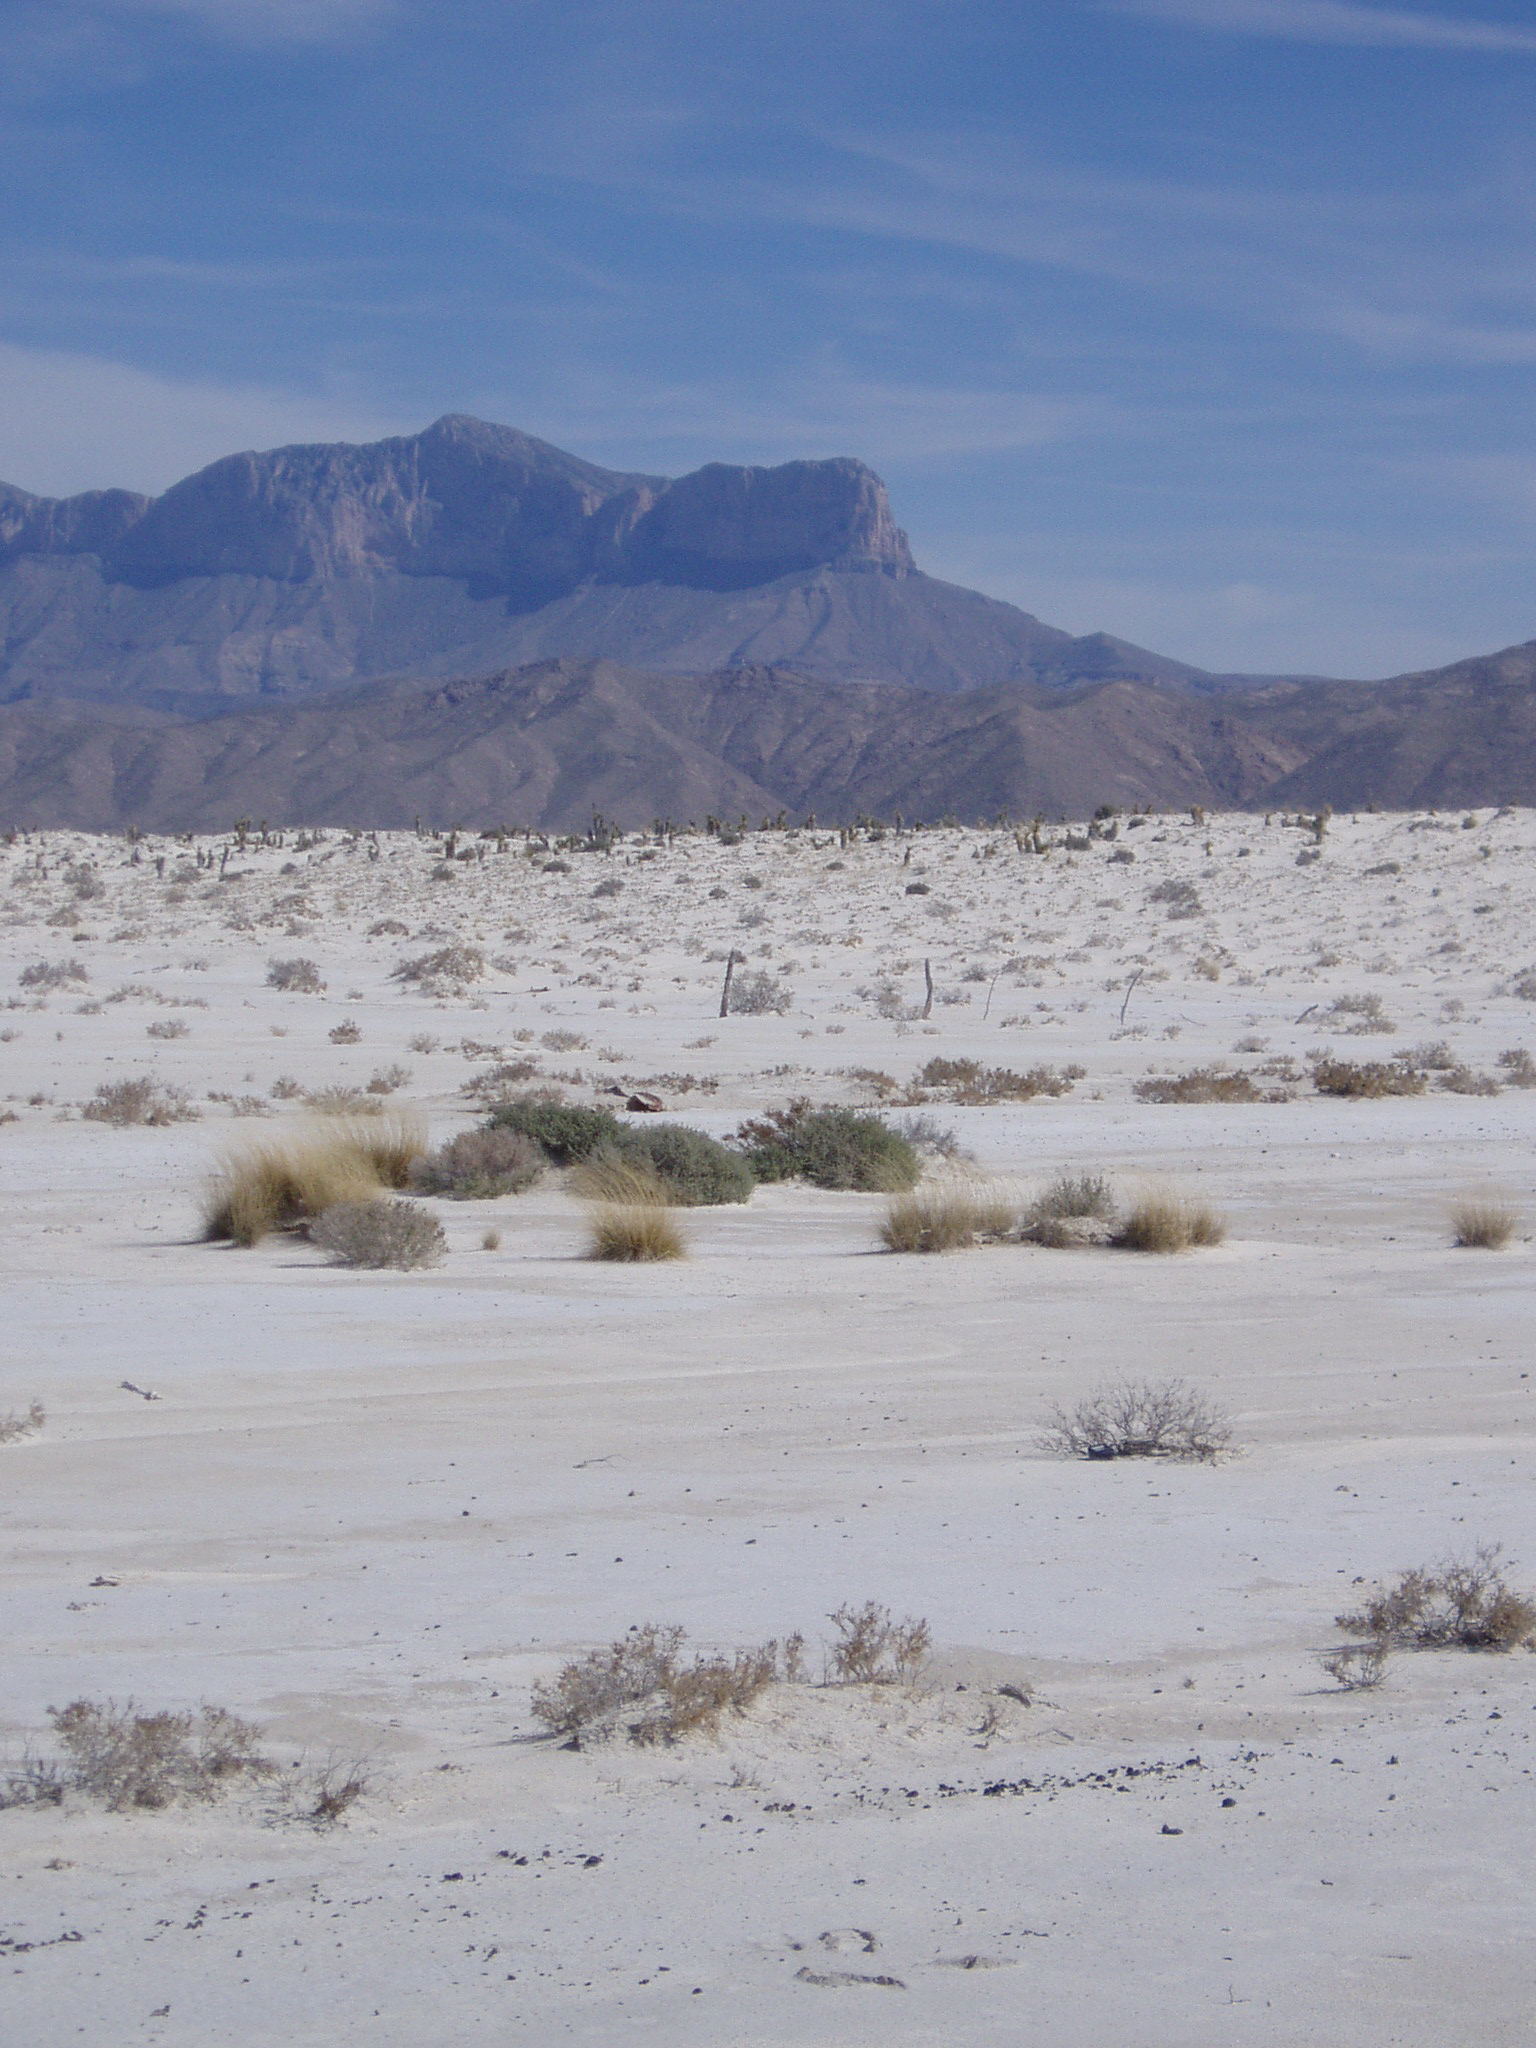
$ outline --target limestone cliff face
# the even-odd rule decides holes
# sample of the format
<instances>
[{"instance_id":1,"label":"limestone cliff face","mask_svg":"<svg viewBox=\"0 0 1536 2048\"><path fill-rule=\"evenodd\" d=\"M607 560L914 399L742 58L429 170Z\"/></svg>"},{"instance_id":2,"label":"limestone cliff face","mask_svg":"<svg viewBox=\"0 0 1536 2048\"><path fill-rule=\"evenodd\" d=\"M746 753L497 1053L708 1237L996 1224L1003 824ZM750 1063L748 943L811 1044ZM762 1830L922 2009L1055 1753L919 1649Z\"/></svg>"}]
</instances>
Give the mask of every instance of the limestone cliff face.
<instances>
[{"instance_id":1,"label":"limestone cliff face","mask_svg":"<svg viewBox=\"0 0 1536 2048\"><path fill-rule=\"evenodd\" d=\"M586 581L661 581L713 589L743 588L817 566L908 571L912 560L877 476L850 458L753 469L714 464L679 480L603 470L515 430L450 415L418 435L374 443L301 446L224 457L151 501L116 491L56 502L9 490L0 497L0 543L9 555L96 552L109 579L155 589L187 578L235 575L299 583L384 573L453 578L527 602L546 602Z\"/></svg>"}]
</instances>

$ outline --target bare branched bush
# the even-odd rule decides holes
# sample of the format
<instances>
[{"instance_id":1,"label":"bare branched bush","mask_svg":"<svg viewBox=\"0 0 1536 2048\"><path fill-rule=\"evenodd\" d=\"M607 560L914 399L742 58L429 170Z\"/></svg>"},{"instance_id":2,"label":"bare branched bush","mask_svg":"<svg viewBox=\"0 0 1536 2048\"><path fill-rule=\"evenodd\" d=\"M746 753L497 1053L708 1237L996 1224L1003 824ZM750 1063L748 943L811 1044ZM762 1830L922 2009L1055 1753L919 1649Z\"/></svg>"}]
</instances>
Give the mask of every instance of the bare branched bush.
<instances>
[{"instance_id":1,"label":"bare branched bush","mask_svg":"<svg viewBox=\"0 0 1536 2048\"><path fill-rule=\"evenodd\" d=\"M46 1413L42 1403L34 1400L24 1412L11 1411L0 1417L0 1444L7 1444L22 1440L41 1431L46 1421Z\"/></svg>"},{"instance_id":2,"label":"bare branched bush","mask_svg":"<svg viewBox=\"0 0 1536 2048\"><path fill-rule=\"evenodd\" d=\"M1416 1648L1455 1647L1505 1651L1536 1641L1536 1602L1510 1587L1503 1569L1501 1544L1481 1544L1467 1557L1450 1556L1434 1566L1404 1572L1396 1581L1373 1592L1359 1611L1337 1615L1337 1625L1348 1633L1367 1636L1380 1643Z\"/></svg>"},{"instance_id":3,"label":"bare branched bush","mask_svg":"<svg viewBox=\"0 0 1536 2048\"><path fill-rule=\"evenodd\" d=\"M66 1788L98 1801L113 1811L163 1808L179 1802L213 1800L239 1780L266 1776L272 1767L259 1754L260 1729L219 1707L203 1706L195 1711L138 1713L133 1702L77 1700L62 1709L48 1709L53 1733L63 1753L62 1778Z\"/></svg>"},{"instance_id":4,"label":"bare branched bush","mask_svg":"<svg viewBox=\"0 0 1536 2048\"><path fill-rule=\"evenodd\" d=\"M931 1648L931 1631L926 1619L907 1617L898 1621L889 1609L872 1600L857 1607L846 1604L828 1616L837 1634L828 1654L828 1670L833 1682L844 1684L915 1684L921 1676Z\"/></svg>"},{"instance_id":5,"label":"bare branched bush","mask_svg":"<svg viewBox=\"0 0 1536 2048\"><path fill-rule=\"evenodd\" d=\"M44 992L69 987L86 982L89 978L85 966L79 961L50 962L41 960L24 967L18 980L23 988Z\"/></svg>"},{"instance_id":6,"label":"bare branched bush","mask_svg":"<svg viewBox=\"0 0 1536 2048\"><path fill-rule=\"evenodd\" d=\"M196 1119L198 1114L184 1089L149 1076L139 1076L99 1084L92 1098L83 1105L81 1113L86 1120L103 1122L119 1128L138 1126L161 1127Z\"/></svg>"},{"instance_id":7,"label":"bare branched bush","mask_svg":"<svg viewBox=\"0 0 1536 2048\"><path fill-rule=\"evenodd\" d=\"M632 1628L622 1639L563 1666L551 1681L534 1689L531 1704L535 1717L574 1748L620 1734L639 1744L672 1743L687 1732L712 1726L726 1710L740 1711L783 1674L786 1678L798 1672L801 1642L792 1637L782 1650L776 1641L729 1655L684 1656L686 1633L681 1627L650 1624Z\"/></svg>"},{"instance_id":8,"label":"bare branched bush","mask_svg":"<svg viewBox=\"0 0 1536 2048\"><path fill-rule=\"evenodd\" d=\"M284 992L301 993L320 993L327 986L315 961L302 957L274 958L269 961L265 985Z\"/></svg>"},{"instance_id":9,"label":"bare branched bush","mask_svg":"<svg viewBox=\"0 0 1536 2048\"><path fill-rule=\"evenodd\" d=\"M338 1823L358 1800L366 1795L372 1784L372 1773L363 1759L332 1759L312 1770L305 1784L303 1817L317 1828L329 1827Z\"/></svg>"},{"instance_id":10,"label":"bare branched bush","mask_svg":"<svg viewBox=\"0 0 1536 2048\"><path fill-rule=\"evenodd\" d=\"M732 1014L759 1015L788 1013L792 1006L792 991L784 981L759 969L733 976L729 997L729 1009ZM755 921L763 921L760 912Z\"/></svg>"},{"instance_id":11,"label":"bare branched bush","mask_svg":"<svg viewBox=\"0 0 1536 2048\"><path fill-rule=\"evenodd\" d=\"M1374 992L1341 995L1329 1006L1328 1015L1340 1021L1342 1028L1351 1035L1393 1034L1398 1028L1386 1013L1382 998Z\"/></svg>"},{"instance_id":12,"label":"bare branched bush","mask_svg":"<svg viewBox=\"0 0 1536 2048\"><path fill-rule=\"evenodd\" d=\"M1004 1196L989 1192L981 1183L948 1182L922 1187L911 1193L892 1197L880 1226L880 1239L888 1251L904 1253L934 1253L998 1242L1013 1232L1017 1221L1013 1204Z\"/></svg>"},{"instance_id":13,"label":"bare branched bush","mask_svg":"<svg viewBox=\"0 0 1536 2048\"><path fill-rule=\"evenodd\" d=\"M1502 1249L1510 1242L1519 1221L1518 1214L1512 1207L1496 1201L1467 1199L1453 1206L1450 1217L1454 1245L1459 1248Z\"/></svg>"},{"instance_id":14,"label":"bare branched bush","mask_svg":"<svg viewBox=\"0 0 1536 2048\"><path fill-rule=\"evenodd\" d=\"M592 1260L625 1263L648 1263L675 1260L686 1257L686 1242L671 1210L661 1206L601 1202L594 1205L590 1219L586 1257Z\"/></svg>"},{"instance_id":15,"label":"bare branched bush","mask_svg":"<svg viewBox=\"0 0 1536 2048\"><path fill-rule=\"evenodd\" d=\"M417 1161L412 1170L412 1185L422 1192L458 1200L483 1200L524 1192L543 1176L547 1163L542 1148L521 1132L494 1127L460 1132L429 1155Z\"/></svg>"},{"instance_id":16,"label":"bare branched bush","mask_svg":"<svg viewBox=\"0 0 1536 2048\"><path fill-rule=\"evenodd\" d=\"M1221 1244L1225 1235L1225 1223L1210 1206L1163 1193L1149 1193L1136 1200L1116 1232L1113 1241L1121 1249L1157 1254L1170 1254Z\"/></svg>"},{"instance_id":17,"label":"bare branched bush","mask_svg":"<svg viewBox=\"0 0 1536 2048\"><path fill-rule=\"evenodd\" d=\"M1070 1409L1059 1406L1051 1412L1046 1427L1037 1440L1040 1448L1050 1453L1098 1461L1129 1457L1213 1460L1234 1449L1231 1420L1199 1390L1178 1379L1163 1381L1125 1381L1102 1387Z\"/></svg>"},{"instance_id":18,"label":"bare branched bush","mask_svg":"<svg viewBox=\"0 0 1536 2048\"><path fill-rule=\"evenodd\" d=\"M325 1209L309 1227L310 1239L340 1264L357 1268L410 1271L425 1269L441 1263L447 1244L440 1222L419 1204L408 1201L376 1199L359 1202L342 1202Z\"/></svg>"},{"instance_id":19,"label":"bare branched bush","mask_svg":"<svg viewBox=\"0 0 1536 2048\"><path fill-rule=\"evenodd\" d=\"M1386 1675L1390 1650L1384 1641L1377 1641L1347 1645L1319 1655L1320 1668L1343 1691L1374 1690L1382 1684Z\"/></svg>"}]
</instances>

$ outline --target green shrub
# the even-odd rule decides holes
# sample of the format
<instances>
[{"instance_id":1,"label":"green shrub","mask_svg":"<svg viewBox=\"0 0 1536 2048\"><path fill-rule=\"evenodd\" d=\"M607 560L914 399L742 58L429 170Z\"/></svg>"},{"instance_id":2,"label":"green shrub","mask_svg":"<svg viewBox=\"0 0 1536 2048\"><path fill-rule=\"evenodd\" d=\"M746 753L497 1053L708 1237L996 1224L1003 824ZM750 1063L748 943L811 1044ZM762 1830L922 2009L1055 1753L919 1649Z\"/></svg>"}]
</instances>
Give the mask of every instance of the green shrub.
<instances>
[{"instance_id":1,"label":"green shrub","mask_svg":"<svg viewBox=\"0 0 1536 2048\"><path fill-rule=\"evenodd\" d=\"M663 1183L673 1204L680 1206L702 1206L748 1202L757 1183L751 1166L744 1157L700 1130L679 1124L623 1129L621 1149L626 1157L643 1157Z\"/></svg>"},{"instance_id":2,"label":"green shrub","mask_svg":"<svg viewBox=\"0 0 1536 2048\"><path fill-rule=\"evenodd\" d=\"M799 1178L823 1189L898 1194L916 1185L922 1167L915 1148L875 1114L841 1107L817 1109L803 1097L742 1126L731 1141L743 1155L757 1179L769 1183Z\"/></svg>"},{"instance_id":3,"label":"green shrub","mask_svg":"<svg viewBox=\"0 0 1536 2048\"><path fill-rule=\"evenodd\" d=\"M611 1110L599 1107L568 1106L539 1095L528 1095L498 1104L492 1111L486 1128L519 1131L537 1143L553 1163L566 1166L602 1150L621 1150L626 1130Z\"/></svg>"}]
</instances>

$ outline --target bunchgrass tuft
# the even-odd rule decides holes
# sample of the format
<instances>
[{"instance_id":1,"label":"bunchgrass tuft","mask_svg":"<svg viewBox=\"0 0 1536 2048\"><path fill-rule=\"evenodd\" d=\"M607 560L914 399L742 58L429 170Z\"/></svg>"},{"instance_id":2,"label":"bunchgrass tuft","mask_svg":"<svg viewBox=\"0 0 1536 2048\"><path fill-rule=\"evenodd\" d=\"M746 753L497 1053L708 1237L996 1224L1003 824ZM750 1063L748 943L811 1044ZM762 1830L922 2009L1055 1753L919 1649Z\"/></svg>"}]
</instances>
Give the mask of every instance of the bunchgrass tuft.
<instances>
[{"instance_id":1,"label":"bunchgrass tuft","mask_svg":"<svg viewBox=\"0 0 1536 2048\"><path fill-rule=\"evenodd\" d=\"M653 1203L595 1202L591 1212L586 1256L591 1260L626 1263L647 1263L677 1260L686 1256L686 1242L671 1210Z\"/></svg>"},{"instance_id":2,"label":"bunchgrass tuft","mask_svg":"<svg viewBox=\"0 0 1536 2048\"><path fill-rule=\"evenodd\" d=\"M1113 1240L1122 1249L1155 1254L1171 1254L1220 1244L1225 1236L1225 1223L1210 1206L1166 1193L1149 1193L1139 1198L1128 1211Z\"/></svg>"},{"instance_id":3,"label":"bunchgrass tuft","mask_svg":"<svg viewBox=\"0 0 1536 2048\"><path fill-rule=\"evenodd\" d=\"M933 1253L970 1248L1003 1239L1012 1232L1017 1221L1014 1206L1006 1197L988 1191L984 1185L957 1181L931 1185L891 1198L880 1226L880 1239L887 1250L900 1253Z\"/></svg>"},{"instance_id":4,"label":"bunchgrass tuft","mask_svg":"<svg viewBox=\"0 0 1536 2048\"><path fill-rule=\"evenodd\" d=\"M1513 1236L1519 1220L1515 1209L1496 1201L1483 1199L1469 1199L1454 1204L1450 1216L1454 1245L1459 1248L1504 1249Z\"/></svg>"}]
</instances>

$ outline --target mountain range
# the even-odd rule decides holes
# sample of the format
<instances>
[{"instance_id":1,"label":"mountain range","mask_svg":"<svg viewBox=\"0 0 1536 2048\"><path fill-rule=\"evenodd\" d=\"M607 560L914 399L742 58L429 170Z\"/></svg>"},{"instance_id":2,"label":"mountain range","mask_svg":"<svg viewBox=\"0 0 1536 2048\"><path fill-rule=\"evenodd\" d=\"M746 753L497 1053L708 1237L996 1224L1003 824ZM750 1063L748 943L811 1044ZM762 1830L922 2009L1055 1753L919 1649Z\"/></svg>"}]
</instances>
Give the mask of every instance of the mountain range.
<instances>
[{"instance_id":1,"label":"mountain range","mask_svg":"<svg viewBox=\"0 0 1536 2048\"><path fill-rule=\"evenodd\" d=\"M278 823L576 825L599 810L625 823L778 812L980 818L1081 812L1099 803L1354 806L1536 801L1536 644L1383 684L1213 675L1106 635L1071 636L1010 605L922 574L873 471L849 458L756 468L712 464L679 479L603 470L514 430L452 415L415 436L228 456L152 499L113 489L52 501L0 484L0 823L216 830L242 815Z\"/></svg>"}]
</instances>

